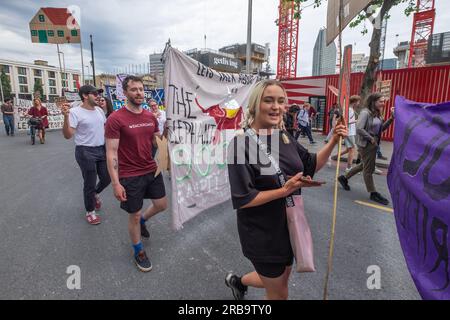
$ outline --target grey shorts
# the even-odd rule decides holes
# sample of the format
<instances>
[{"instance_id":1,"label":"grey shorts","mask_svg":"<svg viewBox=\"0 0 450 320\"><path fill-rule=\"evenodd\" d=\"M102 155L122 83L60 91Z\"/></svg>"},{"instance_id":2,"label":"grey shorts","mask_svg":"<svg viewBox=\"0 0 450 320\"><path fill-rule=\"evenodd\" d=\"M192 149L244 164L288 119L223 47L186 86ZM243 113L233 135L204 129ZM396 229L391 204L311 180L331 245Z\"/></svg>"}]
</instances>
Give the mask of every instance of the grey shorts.
<instances>
[{"instance_id":1,"label":"grey shorts","mask_svg":"<svg viewBox=\"0 0 450 320\"><path fill-rule=\"evenodd\" d=\"M356 147L355 136L348 136L348 137L344 139L344 143L347 148L354 148Z\"/></svg>"}]
</instances>

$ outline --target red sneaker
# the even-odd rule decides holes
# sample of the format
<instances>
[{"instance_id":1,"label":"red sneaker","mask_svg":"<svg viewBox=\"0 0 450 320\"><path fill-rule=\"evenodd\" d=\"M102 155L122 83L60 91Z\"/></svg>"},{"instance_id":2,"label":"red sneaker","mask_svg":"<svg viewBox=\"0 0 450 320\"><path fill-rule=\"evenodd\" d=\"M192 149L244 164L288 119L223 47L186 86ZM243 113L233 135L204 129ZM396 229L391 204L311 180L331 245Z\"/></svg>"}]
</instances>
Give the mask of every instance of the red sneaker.
<instances>
[{"instance_id":1,"label":"red sneaker","mask_svg":"<svg viewBox=\"0 0 450 320\"><path fill-rule=\"evenodd\" d=\"M97 225L101 223L100 218L100 217L95 214L95 212L91 213L87 213L86 216L87 222L92 225Z\"/></svg>"},{"instance_id":2,"label":"red sneaker","mask_svg":"<svg viewBox=\"0 0 450 320\"><path fill-rule=\"evenodd\" d=\"M102 202L99 196L96 193L95 197L96 201L95 206L95 210L100 210L102 205Z\"/></svg>"}]
</instances>

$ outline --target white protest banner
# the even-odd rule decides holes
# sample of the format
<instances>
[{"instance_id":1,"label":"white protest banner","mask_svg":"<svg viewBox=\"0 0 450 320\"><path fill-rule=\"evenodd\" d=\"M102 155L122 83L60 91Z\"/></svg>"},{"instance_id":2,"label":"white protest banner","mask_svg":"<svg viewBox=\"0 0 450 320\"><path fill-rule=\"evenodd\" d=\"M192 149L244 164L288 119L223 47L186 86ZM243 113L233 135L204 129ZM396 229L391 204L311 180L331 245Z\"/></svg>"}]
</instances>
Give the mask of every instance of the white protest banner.
<instances>
[{"instance_id":1,"label":"white protest banner","mask_svg":"<svg viewBox=\"0 0 450 320\"><path fill-rule=\"evenodd\" d=\"M175 229L180 229L184 223L201 212L230 199L230 192L226 159L226 149L243 119L244 110L247 106L250 93L257 80L257 76L240 74L222 73L211 69L173 48L169 47L166 52L165 59L165 87L167 122L169 133L169 149L172 180L172 224Z\"/></svg>"},{"instance_id":2,"label":"white protest banner","mask_svg":"<svg viewBox=\"0 0 450 320\"><path fill-rule=\"evenodd\" d=\"M71 92L68 91L64 92L64 95L67 100L71 102L76 101L81 101L81 99L78 92Z\"/></svg>"},{"instance_id":3,"label":"white protest banner","mask_svg":"<svg viewBox=\"0 0 450 320\"><path fill-rule=\"evenodd\" d=\"M15 118L15 122L17 130L21 131L28 130L28 119L26 116L28 113L29 109L33 106L33 102L30 100L18 99L14 99ZM48 113L49 129L62 129L64 121L64 118L60 110L55 103L43 103L42 105L47 108Z\"/></svg>"}]
</instances>

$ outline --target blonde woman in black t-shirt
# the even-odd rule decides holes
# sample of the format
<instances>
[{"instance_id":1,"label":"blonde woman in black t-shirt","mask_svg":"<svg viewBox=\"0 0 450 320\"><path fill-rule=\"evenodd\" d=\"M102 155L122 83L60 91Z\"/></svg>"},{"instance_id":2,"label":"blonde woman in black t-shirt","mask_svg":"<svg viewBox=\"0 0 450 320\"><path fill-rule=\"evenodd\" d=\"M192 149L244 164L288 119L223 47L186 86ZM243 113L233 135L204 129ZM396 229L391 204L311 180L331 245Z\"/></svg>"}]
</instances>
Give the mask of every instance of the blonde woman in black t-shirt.
<instances>
[{"instance_id":1,"label":"blonde woman in black t-shirt","mask_svg":"<svg viewBox=\"0 0 450 320\"><path fill-rule=\"evenodd\" d=\"M264 288L266 292L266 299L288 299L288 282L293 261L293 257L286 220L285 198L292 194L299 194L302 187L312 187L313 184L301 180L302 175L310 180L313 175L324 166L340 136L347 136L347 129L339 123L335 129L335 133L328 144L316 154L311 154L284 130L283 115L287 101L286 91L279 81L265 80L257 84L251 94L245 119L242 124L243 132L238 133L230 145L228 168L233 206L237 211L238 232L243 253L253 264L256 270L241 277L231 273L226 276L225 283L231 289L235 299L243 299L248 287ZM265 142L271 154L278 162L283 175L289 179L282 188L279 182L278 177L273 168L267 160L267 155L260 150L257 143L249 137L248 129L255 133Z\"/></svg>"}]
</instances>

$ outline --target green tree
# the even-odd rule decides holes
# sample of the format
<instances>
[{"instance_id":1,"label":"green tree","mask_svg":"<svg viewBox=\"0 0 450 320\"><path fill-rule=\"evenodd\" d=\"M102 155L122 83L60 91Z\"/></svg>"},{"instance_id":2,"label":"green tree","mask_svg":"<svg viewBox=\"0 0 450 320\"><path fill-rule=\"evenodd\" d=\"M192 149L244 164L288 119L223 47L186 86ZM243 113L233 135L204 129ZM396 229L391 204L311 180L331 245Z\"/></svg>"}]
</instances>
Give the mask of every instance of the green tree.
<instances>
[{"instance_id":1,"label":"green tree","mask_svg":"<svg viewBox=\"0 0 450 320\"><path fill-rule=\"evenodd\" d=\"M366 8L350 23L350 27L354 28L361 25L367 18L374 26L377 21L390 18L389 13L392 7L402 4L407 4L404 12L407 17L416 10L416 0L372 0ZM365 72L360 93L363 102L368 95L369 95L376 81L376 71L380 62L380 58L381 54L380 50L381 44L381 28L376 28L374 27L369 45L370 49L370 53L368 65ZM316 8L322 5L327 0L286 0L289 1L294 1L300 5L300 11L295 14L297 18L301 19L301 5L312 5ZM377 19L371 19L375 13L374 8L380 8ZM365 26L364 26L361 34L365 34L368 32Z\"/></svg>"},{"instance_id":2,"label":"green tree","mask_svg":"<svg viewBox=\"0 0 450 320\"><path fill-rule=\"evenodd\" d=\"M0 76L2 88L3 94L2 100L11 97L11 85L9 77L6 75L4 71L2 71Z\"/></svg>"},{"instance_id":3,"label":"green tree","mask_svg":"<svg viewBox=\"0 0 450 320\"><path fill-rule=\"evenodd\" d=\"M44 95L41 79L35 79L34 87L33 92L34 93L34 97L39 98L43 97Z\"/></svg>"}]
</instances>

